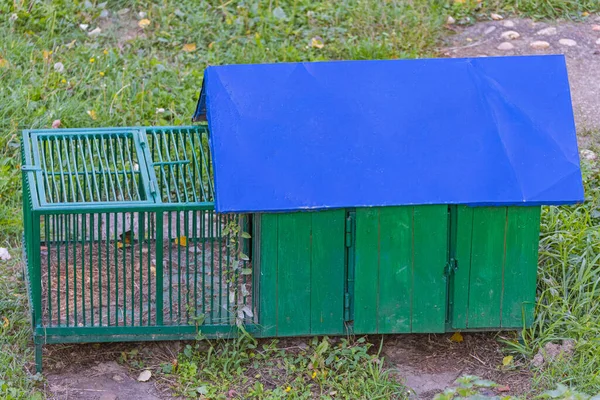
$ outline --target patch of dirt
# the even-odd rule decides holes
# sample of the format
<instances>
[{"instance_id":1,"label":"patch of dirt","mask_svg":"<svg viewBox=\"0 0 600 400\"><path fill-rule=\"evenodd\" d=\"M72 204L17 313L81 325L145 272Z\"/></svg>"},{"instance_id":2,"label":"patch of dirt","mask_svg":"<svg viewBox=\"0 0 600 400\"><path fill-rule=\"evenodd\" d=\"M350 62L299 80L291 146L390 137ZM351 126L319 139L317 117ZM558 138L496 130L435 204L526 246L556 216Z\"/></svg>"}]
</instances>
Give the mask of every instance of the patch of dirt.
<instances>
[{"instance_id":1,"label":"patch of dirt","mask_svg":"<svg viewBox=\"0 0 600 400\"><path fill-rule=\"evenodd\" d=\"M154 376L147 382L138 382L137 378L141 370L131 370L118 362L125 356L130 363L142 363L147 367L151 368L167 362L171 362L182 349L182 342L157 342L153 343L117 343L95 344L49 345L44 347L44 374L47 381L45 389L48 399L117 400L133 399L144 400L157 400L174 398L163 378L157 380Z\"/></svg>"},{"instance_id":2,"label":"patch of dirt","mask_svg":"<svg viewBox=\"0 0 600 400\"><path fill-rule=\"evenodd\" d=\"M453 25L448 26L456 33L447 38L445 48L441 50L444 56L453 57L468 57L543 54L562 54L566 56L576 124L581 148L592 146L599 142L590 131L597 133L600 129L600 47L600 16L590 16L583 22L571 22L559 21L551 23L515 18L493 21L480 22L464 28ZM544 49L536 49L532 47L532 42L547 42L541 45ZM518 32L518 38L509 40L507 36L517 36L505 33L511 31Z\"/></svg>"},{"instance_id":3,"label":"patch of dirt","mask_svg":"<svg viewBox=\"0 0 600 400\"><path fill-rule=\"evenodd\" d=\"M135 18L133 10L123 11L127 9L123 9L116 13L109 14L103 18L99 18L98 25L101 28L102 32L112 36L120 49L124 47L127 42L140 38L146 38L146 35L138 25L138 20Z\"/></svg>"},{"instance_id":4,"label":"patch of dirt","mask_svg":"<svg viewBox=\"0 0 600 400\"><path fill-rule=\"evenodd\" d=\"M386 362L398 370L400 375L405 379L405 384L414 390L418 399L432 399L434 395L453 385L454 381L458 378L465 375L474 375L491 380L502 386L507 386L511 389L498 395L520 395L530 393L531 389L531 374L525 369L500 369L505 354L501 352L498 333L463 333L463 342L457 343L450 341L451 334L435 335L402 335L384 336L384 342L382 354Z\"/></svg>"}]
</instances>

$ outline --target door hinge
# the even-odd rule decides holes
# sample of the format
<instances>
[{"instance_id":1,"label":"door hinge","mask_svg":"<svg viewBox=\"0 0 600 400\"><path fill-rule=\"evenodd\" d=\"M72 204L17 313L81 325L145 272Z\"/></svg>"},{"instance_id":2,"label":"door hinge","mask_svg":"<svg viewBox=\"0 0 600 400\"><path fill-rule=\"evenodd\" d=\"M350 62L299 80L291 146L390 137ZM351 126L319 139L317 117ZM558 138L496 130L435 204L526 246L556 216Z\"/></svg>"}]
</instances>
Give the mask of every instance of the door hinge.
<instances>
[{"instance_id":1,"label":"door hinge","mask_svg":"<svg viewBox=\"0 0 600 400\"><path fill-rule=\"evenodd\" d=\"M446 276L449 276L456 272L458 269L458 263L456 259L452 258L447 262L444 272Z\"/></svg>"},{"instance_id":2,"label":"door hinge","mask_svg":"<svg viewBox=\"0 0 600 400\"><path fill-rule=\"evenodd\" d=\"M346 217L345 232L345 241L346 247L352 247L353 243L353 219L351 215L350 215Z\"/></svg>"},{"instance_id":3,"label":"door hinge","mask_svg":"<svg viewBox=\"0 0 600 400\"><path fill-rule=\"evenodd\" d=\"M350 294L346 292L344 295L344 319L345 321L349 321L350 319L350 308L351 304L350 298Z\"/></svg>"}]
</instances>

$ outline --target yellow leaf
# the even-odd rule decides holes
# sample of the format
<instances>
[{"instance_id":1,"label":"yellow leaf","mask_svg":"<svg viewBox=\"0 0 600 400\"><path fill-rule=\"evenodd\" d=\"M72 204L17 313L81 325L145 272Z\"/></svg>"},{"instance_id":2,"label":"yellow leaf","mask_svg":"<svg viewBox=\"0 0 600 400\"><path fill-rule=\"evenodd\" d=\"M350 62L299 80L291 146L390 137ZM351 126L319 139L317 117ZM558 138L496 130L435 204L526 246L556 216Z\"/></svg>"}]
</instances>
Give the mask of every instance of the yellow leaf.
<instances>
[{"instance_id":1,"label":"yellow leaf","mask_svg":"<svg viewBox=\"0 0 600 400\"><path fill-rule=\"evenodd\" d=\"M513 360L513 356L511 355L504 357L502 362L503 366L507 366L511 364Z\"/></svg>"},{"instance_id":2,"label":"yellow leaf","mask_svg":"<svg viewBox=\"0 0 600 400\"><path fill-rule=\"evenodd\" d=\"M188 44L184 44L183 46L183 50L186 52L192 52L196 50L196 45L194 43L190 43Z\"/></svg>"},{"instance_id":3,"label":"yellow leaf","mask_svg":"<svg viewBox=\"0 0 600 400\"><path fill-rule=\"evenodd\" d=\"M47 60L48 60L50 56L52 53L52 51L44 50L42 53L44 59Z\"/></svg>"},{"instance_id":4,"label":"yellow leaf","mask_svg":"<svg viewBox=\"0 0 600 400\"><path fill-rule=\"evenodd\" d=\"M141 28L145 28L146 27L150 24L150 20L145 18L138 22L138 26Z\"/></svg>"},{"instance_id":5,"label":"yellow leaf","mask_svg":"<svg viewBox=\"0 0 600 400\"><path fill-rule=\"evenodd\" d=\"M285 392L290 392L291 391L291 387L289 386L287 386L285 390Z\"/></svg>"},{"instance_id":6,"label":"yellow leaf","mask_svg":"<svg viewBox=\"0 0 600 400\"><path fill-rule=\"evenodd\" d=\"M310 42L311 47L320 49L324 47L324 45L323 41L320 37L316 36L318 37L313 37Z\"/></svg>"},{"instance_id":7,"label":"yellow leaf","mask_svg":"<svg viewBox=\"0 0 600 400\"><path fill-rule=\"evenodd\" d=\"M90 117L91 118L94 120L98 119L97 118L97 115L95 111L93 110L88 110L87 113Z\"/></svg>"},{"instance_id":8,"label":"yellow leaf","mask_svg":"<svg viewBox=\"0 0 600 400\"><path fill-rule=\"evenodd\" d=\"M314 379L316 377L317 373L315 370L312 374L312 379Z\"/></svg>"},{"instance_id":9,"label":"yellow leaf","mask_svg":"<svg viewBox=\"0 0 600 400\"><path fill-rule=\"evenodd\" d=\"M187 240L186 236L180 236L180 237L175 239L174 242L176 244L182 246L186 246L187 244Z\"/></svg>"},{"instance_id":10,"label":"yellow leaf","mask_svg":"<svg viewBox=\"0 0 600 400\"><path fill-rule=\"evenodd\" d=\"M3 317L3 327L6 328L10 325L10 322L8 318L7 317Z\"/></svg>"},{"instance_id":11,"label":"yellow leaf","mask_svg":"<svg viewBox=\"0 0 600 400\"><path fill-rule=\"evenodd\" d=\"M120 242L117 242L117 248L121 249L122 248L124 247L124 244Z\"/></svg>"},{"instance_id":12,"label":"yellow leaf","mask_svg":"<svg viewBox=\"0 0 600 400\"><path fill-rule=\"evenodd\" d=\"M0 58L0 68L7 67L8 65L8 61L6 59Z\"/></svg>"},{"instance_id":13,"label":"yellow leaf","mask_svg":"<svg viewBox=\"0 0 600 400\"><path fill-rule=\"evenodd\" d=\"M454 342L459 343L463 342L463 337L461 333L460 332L456 332L451 336L450 341Z\"/></svg>"},{"instance_id":14,"label":"yellow leaf","mask_svg":"<svg viewBox=\"0 0 600 400\"><path fill-rule=\"evenodd\" d=\"M589 12L583 12L582 15L584 17L586 17L590 15Z\"/></svg>"},{"instance_id":15,"label":"yellow leaf","mask_svg":"<svg viewBox=\"0 0 600 400\"><path fill-rule=\"evenodd\" d=\"M150 268L151 272L152 275L156 275L156 268L154 267L152 267Z\"/></svg>"}]
</instances>

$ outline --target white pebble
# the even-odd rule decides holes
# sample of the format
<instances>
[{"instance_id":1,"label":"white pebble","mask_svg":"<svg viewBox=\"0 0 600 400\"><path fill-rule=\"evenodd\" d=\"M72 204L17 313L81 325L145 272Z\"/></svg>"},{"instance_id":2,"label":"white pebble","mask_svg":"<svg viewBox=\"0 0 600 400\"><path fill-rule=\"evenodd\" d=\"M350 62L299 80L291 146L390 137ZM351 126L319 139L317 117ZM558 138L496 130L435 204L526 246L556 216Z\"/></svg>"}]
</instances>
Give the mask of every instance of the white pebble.
<instances>
[{"instance_id":1,"label":"white pebble","mask_svg":"<svg viewBox=\"0 0 600 400\"><path fill-rule=\"evenodd\" d=\"M597 39L595 43L599 45L600 45L600 38L598 39Z\"/></svg>"},{"instance_id":2,"label":"white pebble","mask_svg":"<svg viewBox=\"0 0 600 400\"><path fill-rule=\"evenodd\" d=\"M456 21L452 16L448 16L446 23L449 25L451 25L455 23Z\"/></svg>"},{"instance_id":3,"label":"white pebble","mask_svg":"<svg viewBox=\"0 0 600 400\"><path fill-rule=\"evenodd\" d=\"M514 49L515 46L512 43L508 42L502 42L496 49L506 51Z\"/></svg>"},{"instance_id":4,"label":"white pebble","mask_svg":"<svg viewBox=\"0 0 600 400\"><path fill-rule=\"evenodd\" d=\"M521 36L520 35L518 32L514 31L506 31L501 34L501 38L505 40L512 40L517 39Z\"/></svg>"},{"instance_id":5,"label":"white pebble","mask_svg":"<svg viewBox=\"0 0 600 400\"><path fill-rule=\"evenodd\" d=\"M515 23L512 21L508 20L503 23L503 26L507 28L511 28L515 27Z\"/></svg>"},{"instance_id":6,"label":"white pebble","mask_svg":"<svg viewBox=\"0 0 600 400\"><path fill-rule=\"evenodd\" d=\"M596 153L590 150L586 149L582 150L581 151L581 156L584 158L588 160L595 160L597 157Z\"/></svg>"},{"instance_id":7,"label":"white pebble","mask_svg":"<svg viewBox=\"0 0 600 400\"><path fill-rule=\"evenodd\" d=\"M89 32L88 31L88 36L93 37L98 36L101 32L101 28L97 27L96 28Z\"/></svg>"},{"instance_id":8,"label":"white pebble","mask_svg":"<svg viewBox=\"0 0 600 400\"><path fill-rule=\"evenodd\" d=\"M9 253L7 248L0 248L0 260L5 261L7 261L11 259L12 258L10 254Z\"/></svg>"},{"instance_id":9,"label":"white pebble","mask_svg":"<svg viewBox=\"0 0 600 400\"><path fill-rule=\"evenodd\" d=\"M557 30L556 27L549 27L539 30L536 34L536 35L540 35L547 36L555 35L557 34Z\"/></svg>"},{"instance_id":10,"label":"white pebble","mask_svg":"<svg viewBox=\"0 0 600 400\"><path fill-rule=\"evenodd\" d=\"M592 28L593 31L600 31L600 25L593 25Z\"/></svg>"},{"instance_id":11,"label":"white pebble","mask_svg":"<svg viewBox=\"0 0 600 400\"><path fill-rule=\"evenodd\" d=\"M546 49L550 47L550 45L548 42L544 41L535 41L531 43L530 42L530 47L537 50L542 50Z\"/></svg>"},{"instance_id":12,"label":"white pebble","mask_svg":"<svg viewBox=\"0 0 600 400\"><path fill-rule=\"evenodd\" d=\"M503 16L499 14L493 13L491 13L490 16L492 19L493 20L502 20L503 18Z\"/></svg>"},{"instance_id":13,"label":"white pebble","mask_svg":"<svg viewBox=\"0 0 600 400\"><path fill-rule=\"evenodd\" d=\"M559 44L563 45L564 46L572 47L577 45L577 43L576 41L571 39L566 39L564 38L559 40Z\"/></svg>"}]
</instances>

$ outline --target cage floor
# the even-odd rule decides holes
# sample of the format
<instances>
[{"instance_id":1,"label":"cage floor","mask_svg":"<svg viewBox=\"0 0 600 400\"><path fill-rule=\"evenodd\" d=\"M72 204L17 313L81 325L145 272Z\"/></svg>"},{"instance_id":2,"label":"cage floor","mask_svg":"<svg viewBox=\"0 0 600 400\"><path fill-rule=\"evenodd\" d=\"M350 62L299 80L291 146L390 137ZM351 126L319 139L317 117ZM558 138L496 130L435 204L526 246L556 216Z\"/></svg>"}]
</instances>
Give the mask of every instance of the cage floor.
<instances>
[{"instance_id":1,"label":"cage floor","mask_svg":"<svg viewBox=\"0 0 600 400\"><path fill-rule=\"evenodd\" d=\"M42 246L41 257L42 279L42 314L44 326L152 326L157 324L157 293L163 297L162 325L188 325L197 323L214 324L234 324L240 309L252 310L252 280L250 275L241 275L241 269L234 275L229 271L232 259L225 241L211 240L200 241L190 238L184 244L171 241L162 243L163 274L161 284L156 271L157 244L153 241L134 242L129 244L113 241L104 241L81 244L51 243ZM244 322L250 322L253 312L246 312Z\"/></svg>"}]
</instances>

